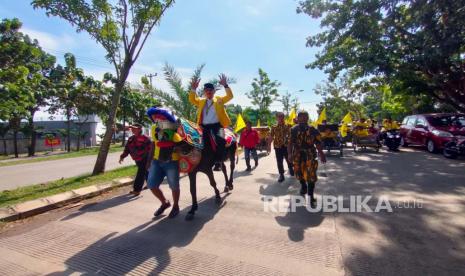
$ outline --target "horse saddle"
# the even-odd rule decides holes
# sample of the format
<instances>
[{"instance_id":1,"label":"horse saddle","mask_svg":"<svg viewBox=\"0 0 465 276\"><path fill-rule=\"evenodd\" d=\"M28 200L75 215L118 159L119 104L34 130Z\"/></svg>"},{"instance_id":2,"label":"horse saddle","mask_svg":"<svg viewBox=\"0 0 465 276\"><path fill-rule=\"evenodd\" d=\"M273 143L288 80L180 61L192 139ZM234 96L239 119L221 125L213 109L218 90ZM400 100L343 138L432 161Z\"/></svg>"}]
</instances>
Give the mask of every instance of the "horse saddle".
<instances>
[{"instance_id":1,"label":"horse saddle","mask_svg":"<svg viewBox=\"0 0 465 276\"><path fill-rule=\"evenodd\" d=\"M227 148L236 143L237 141L237 137L236 135L231 128L223 128L221 132L220 130L220 137L221 135L223 139L224 137L225 143L225 147Z\"/></svg>"}]
</instances>

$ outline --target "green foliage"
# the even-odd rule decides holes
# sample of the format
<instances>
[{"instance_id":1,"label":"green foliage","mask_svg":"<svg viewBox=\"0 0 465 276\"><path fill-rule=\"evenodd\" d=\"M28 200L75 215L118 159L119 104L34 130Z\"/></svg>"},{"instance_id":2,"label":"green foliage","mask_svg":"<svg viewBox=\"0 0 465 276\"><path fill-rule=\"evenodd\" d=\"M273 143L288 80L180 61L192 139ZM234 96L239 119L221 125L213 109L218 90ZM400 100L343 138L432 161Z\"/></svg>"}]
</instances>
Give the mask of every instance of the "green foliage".
<instances>
[{"instance_id":1,"label":"green foliage","mask_svg":"<svg viewBox=\"0 0 465 276\"><path fill-rule=\"evenodd\" d=\"M47 15L57 16L64 19L74 26L78 32L85 31L105 49L107 60L114 65L116 74L115 89L111 96L111 102L107 118L106 131L101 146L101 150L97 158L93 173L98 174L104 171L106 161L112 137L112 132L121 96L128 76L132 67L137 60L154 26L158 24L165 11L174 4L174 0L121 0L117 1L97 0L90 2L83 0L32 0L33 7L45 9Z\"/></svg>"},{"instance_id":2,"label":"green foliage","mask_svg":"<svg viewBox=\"0 0 465 276\"><path fill-rule=\"evenodd\" d=\"M437 0L427 1L379 1L365 0L359 1L307 0L301 2L298 11L305 13L314 18L321 18L321 27L323 31L308 38L307 47L321 47L322 51L316 55L316 60L306 66L310 68L319 68L329 74L330 80L334 80L342 74L347 73L352 81L357 80L368 83L374 78L381 79L391 87L393 93L414 96L424 95L430 98L434 98L436 102L445 103L460 111L465 111L465 98L463 82L465 78L464 62L465 28L465 17L464 0L450 1Z\"/></svg>"},{"instance_id":3,"label":"green foliage","mask_svg":"<svg viewBox=\"0 0 465 276\"><path fill-rule=\"evenodd\" d=\"M150 89L151 93L155 96L160 100L162 105L170 108L175 111L177 115L192 121L196 121L196 116L197 108L189 102L188 98L192 80L195 79L200 78L203 69L205 65L203 64L197 67L194 72L189 83L184 88L180 76L172 66L166 63L163 69L165 79L171 87L171 91L170 92L155 88Z\"/></svg>"},{"instance_id":4,"label":"green foliage","mask_svg":"<svg viewBox=\"0 0 465 276\"><path fill-rule=\"evenodd\" d=\"M323 102L317 105L319 114L326 106L327 120L330 123L339 123L346 114L351 111L358 118L365 115L365 108L355 99L354 95L356 95L356 89L345 77L334 82L330 82L328 81L317 85L314 90L315 94L323 96Z\"/></svg>"},{"instance_id":5,"label":"green foliage","mask_svg":"<svg viewBox=\"0 0 465 276\"><path fill-rule=\"evenodd\" d=\"M22 118L27 115L29 107L34 104L30 88L30 79L35 80L39 65L37 63L43 53L39 47L37 41L32 41L30 38L19 31L22 25L20 21L16 19L3 19L0 25L0 120L8 120L12 117L18 117Z\"/></svg>"},{"instance_id":6,"label":"green foliage","mask_svg":"<svg viewBox=\"0 0 465 276\"><path fill-rule=\"evenodd\" d=\"M278 100L282 103L283 107L283 111L286 117L287 116L288 116L292 107L292 101L291 97L292 95L288 92L285 93L287 94L282 95L280 99Z\"/></svg>"},{"instance_id":7,"label":"green foliage","mask_svg":"<svg viewBox=\"0 0 465 276\"><path fill-rule=\"evenodd\" d=\"M114 179L124 177L133 176L137 169L135 166L128 166L113 170L101 175L96 176L86 175L64 179L54 181L46 183L40 184L17 188L13 190L7 190L0 192L0 207L4 207L23 202L35 199L58 194L76 189L93 185L112 182Z\"/></svg>"},{"instance_id":8,"label":"green foliage","mask_svg":"<svg viewBox=\"0 0 465 276\"><path fill-rule=\"evenodd\" d=\"M122 95L118 114L118 118L127 122L131 124L134 123L139 123L145 125L147 125L151 122L146 114L147 109L152 106L160 104L158 100L152 97L152 96L148 91L144 90L137 89L133 89L127 86Z\"/></svg>"},{"instance_id":9,"label":"green foliage","mask_svg":"<svg viewBox=\"0 0 465 276\"><path fill-rule=\"evenodd\" d=\"M238 114L242 114L243 111L241 106L240 105L228 104L230 105L226 105L226 111L231 120L233 127L236 123Z\"/></svg>"},{"instance_id":10,"label":"green foliage","mask_svg":"<svg viewBox=\"0 0 465 276\"><path fill-rule=\"evenodd\" d=\"M253 90L247 93L246 93L253 105L257 106L258 111L257 115L261 122L267 122L271 116L270 107L273 101L277 100L279 96L277 88L281 85L278 81L271 81L266 72L259 67L258 74L259 72L259 77L254 79L251 85L252 85Z\"/></svg>"}]
</instances>

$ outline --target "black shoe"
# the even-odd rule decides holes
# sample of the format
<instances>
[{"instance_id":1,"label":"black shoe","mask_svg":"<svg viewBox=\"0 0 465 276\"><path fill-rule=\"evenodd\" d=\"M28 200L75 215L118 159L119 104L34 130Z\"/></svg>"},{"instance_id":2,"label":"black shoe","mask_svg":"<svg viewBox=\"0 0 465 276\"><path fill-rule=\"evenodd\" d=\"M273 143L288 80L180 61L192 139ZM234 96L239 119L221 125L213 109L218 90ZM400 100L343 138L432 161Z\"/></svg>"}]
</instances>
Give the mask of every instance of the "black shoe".
<instances>
[{"instance_id":1,"label":"black shoe","mask_svg":"<svg viewBox=\"0 0 465 276\"><path fill-rule=\"evenodd\" d=\"M168 218L172 218L176 217L179 213L179 207L177 206L175 207L173 207L168 216Z\"/></svg>"},{"instance_id":2,"label":"black shoe","mask_svg":"<svg viewBox=\"0 0 465 276\"><path fill-rule=\"evenodd\" d=\"M280 174L279 179L278 177L278 182L283 182L284 180L285 179L283 174Z\"/></svg>"},{"instance_id":3,"label":"black shoe","mask_svg":"<svg viewBox=\"0 0 465 276\"><path fill-rule=\"evenodd\" d=\"M258 165L258 159L254 160L255 162L255 167L259 166Z\"/></svg>"},{"instance_id":4,"label":"black shoe","mask_svg":"<svg viewBox=\"0 0 465 276\"><path fill-rule=\"evenodd\" d=\"M247 171L251 171L251 167L249 165L246 170Z\"/></svg>"},{"instance_id":5,"label":"black shoe","mask_svg":"<svg viewBox=\"0 0 465 276\"><path fill-rule=\"evenodd\" d=\"M157 217L161 215L167 208L171 207L171 206L170 202L168 202L163 204L159 207L159 208L154 214L155 217Z\"/></svg>"},{"instance_id":6,"label":"black shoe","mask_svg":"<svg viewBox=\"0 0 465 276\"><path fill-rule=\"evenodd\" d=\"M132 196L136 197L140 195L140 191L130 191L129 194L134 195Z\"/></svg>"},{"instance_id":7,"label":"black shoe","mask_svg":"<svg viewBox=\"0 0 465 276\"><path fill-rule=\"evenodd\" d=\"M292 176L296 175L294 174L294 170L293 169L289 169L289 174Z\"/></svg>"},{"instance_id":8,"label":"black shoe","mask_svg":"<svg viewBox=\"0 0 465 276\"><path fill-rule=\"evenodd\" d=\"M307 195L307 185L305 184L301 184L301 188L300 193L303 197L306 193Z\"/></svg>"},{"instance_id":9,"label":"black shoe","mask_svg":"<svg viewBox=\"0 0 465 276\"><path fill-rule=\"evenodd\" d=\"M317 202L315 198L311 198L310 200L310 204L311 208L315 208L317 204Z\"/></svg>"}]
</instances>

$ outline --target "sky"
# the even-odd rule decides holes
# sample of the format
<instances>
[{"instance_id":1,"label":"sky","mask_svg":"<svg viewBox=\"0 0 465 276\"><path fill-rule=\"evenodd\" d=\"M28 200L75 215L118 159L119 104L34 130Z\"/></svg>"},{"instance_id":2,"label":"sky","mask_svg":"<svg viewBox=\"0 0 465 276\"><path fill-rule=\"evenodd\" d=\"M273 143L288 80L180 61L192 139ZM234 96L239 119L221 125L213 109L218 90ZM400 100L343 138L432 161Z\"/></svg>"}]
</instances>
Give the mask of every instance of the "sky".
<instances>
[{"instance_id":1,"label":"sky","mask_svg":"<svg viewBox=\"0 0 465 276\"><path fill-rule=\"evenodd\" d=\"M306 37L320 32L319 22L306 15L296 13L298 2L291 0L177 0L172 8L168 10L157 27L152 32L128 79L132 83L139 83L144 74L159 74L153 80L154 86L169 91L169 85L164 81L161 69L165 63L169 63L180 73L185 85L196 67L206 63L201 79L206 81L222 73L236 79L236 83L231 85L235 96L231 103L245 107L252 106L246 95L251 89L253 78L258 77L258 68L262 68L272 80L277 80L282 83L278 90L282 96L286 91L299 97L300 106L310 112L312 118L316 118L316 104L322 99L312 91L316 84L326 79L326 75L320 70L305 69L305 65L314 60L318 49L306 47ZM19 18L23 23L22 31L36 39L44 50L56 56L59 63L63 64L63 55L69 51L76 56L78 67L83 68L86 75L91 75L100 80L104 73L113 71L113 67L104 59L105 51L84 32L79 33L66 21L56 17L47 17L42 9L34 10L28 0L0 0L0 18ZM272 110L282 110L282 104L276 100L271 107ZM225 93L219 90L218 94Z\"/></svg>"}]
</instances>

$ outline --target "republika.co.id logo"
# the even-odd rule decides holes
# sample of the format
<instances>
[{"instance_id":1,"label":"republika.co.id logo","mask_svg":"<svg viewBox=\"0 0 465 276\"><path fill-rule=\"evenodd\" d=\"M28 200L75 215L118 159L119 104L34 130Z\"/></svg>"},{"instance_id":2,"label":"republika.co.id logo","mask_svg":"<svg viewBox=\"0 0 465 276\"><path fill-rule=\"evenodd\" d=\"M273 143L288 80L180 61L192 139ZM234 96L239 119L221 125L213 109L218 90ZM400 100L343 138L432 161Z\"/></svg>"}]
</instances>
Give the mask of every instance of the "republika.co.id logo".
<instances>
[{"instance_id":1,"label":"republika.co.id logo","mask_svg":"<svg viewBox=\"0 0 465 276\"><path fill-rule=\"evenodd\" d=\"M382 196L374 199L373 196L352 195L347 197L341 196L324 195L317 197L316 203L312 206L309 202L309 199L304 196L299 196L291 195L282 197L264 196L263 198L264 210L266 212L283 213L294 212L299 208L305 208L310 212L315 213L320 212L335 213L333 212L346 213L354 213L367 212L371 213L386 212L393 212L394 209L401 209L422 208L423 204L421 200L390 201L387 196Z\"/></svg>"}]
</instances>

